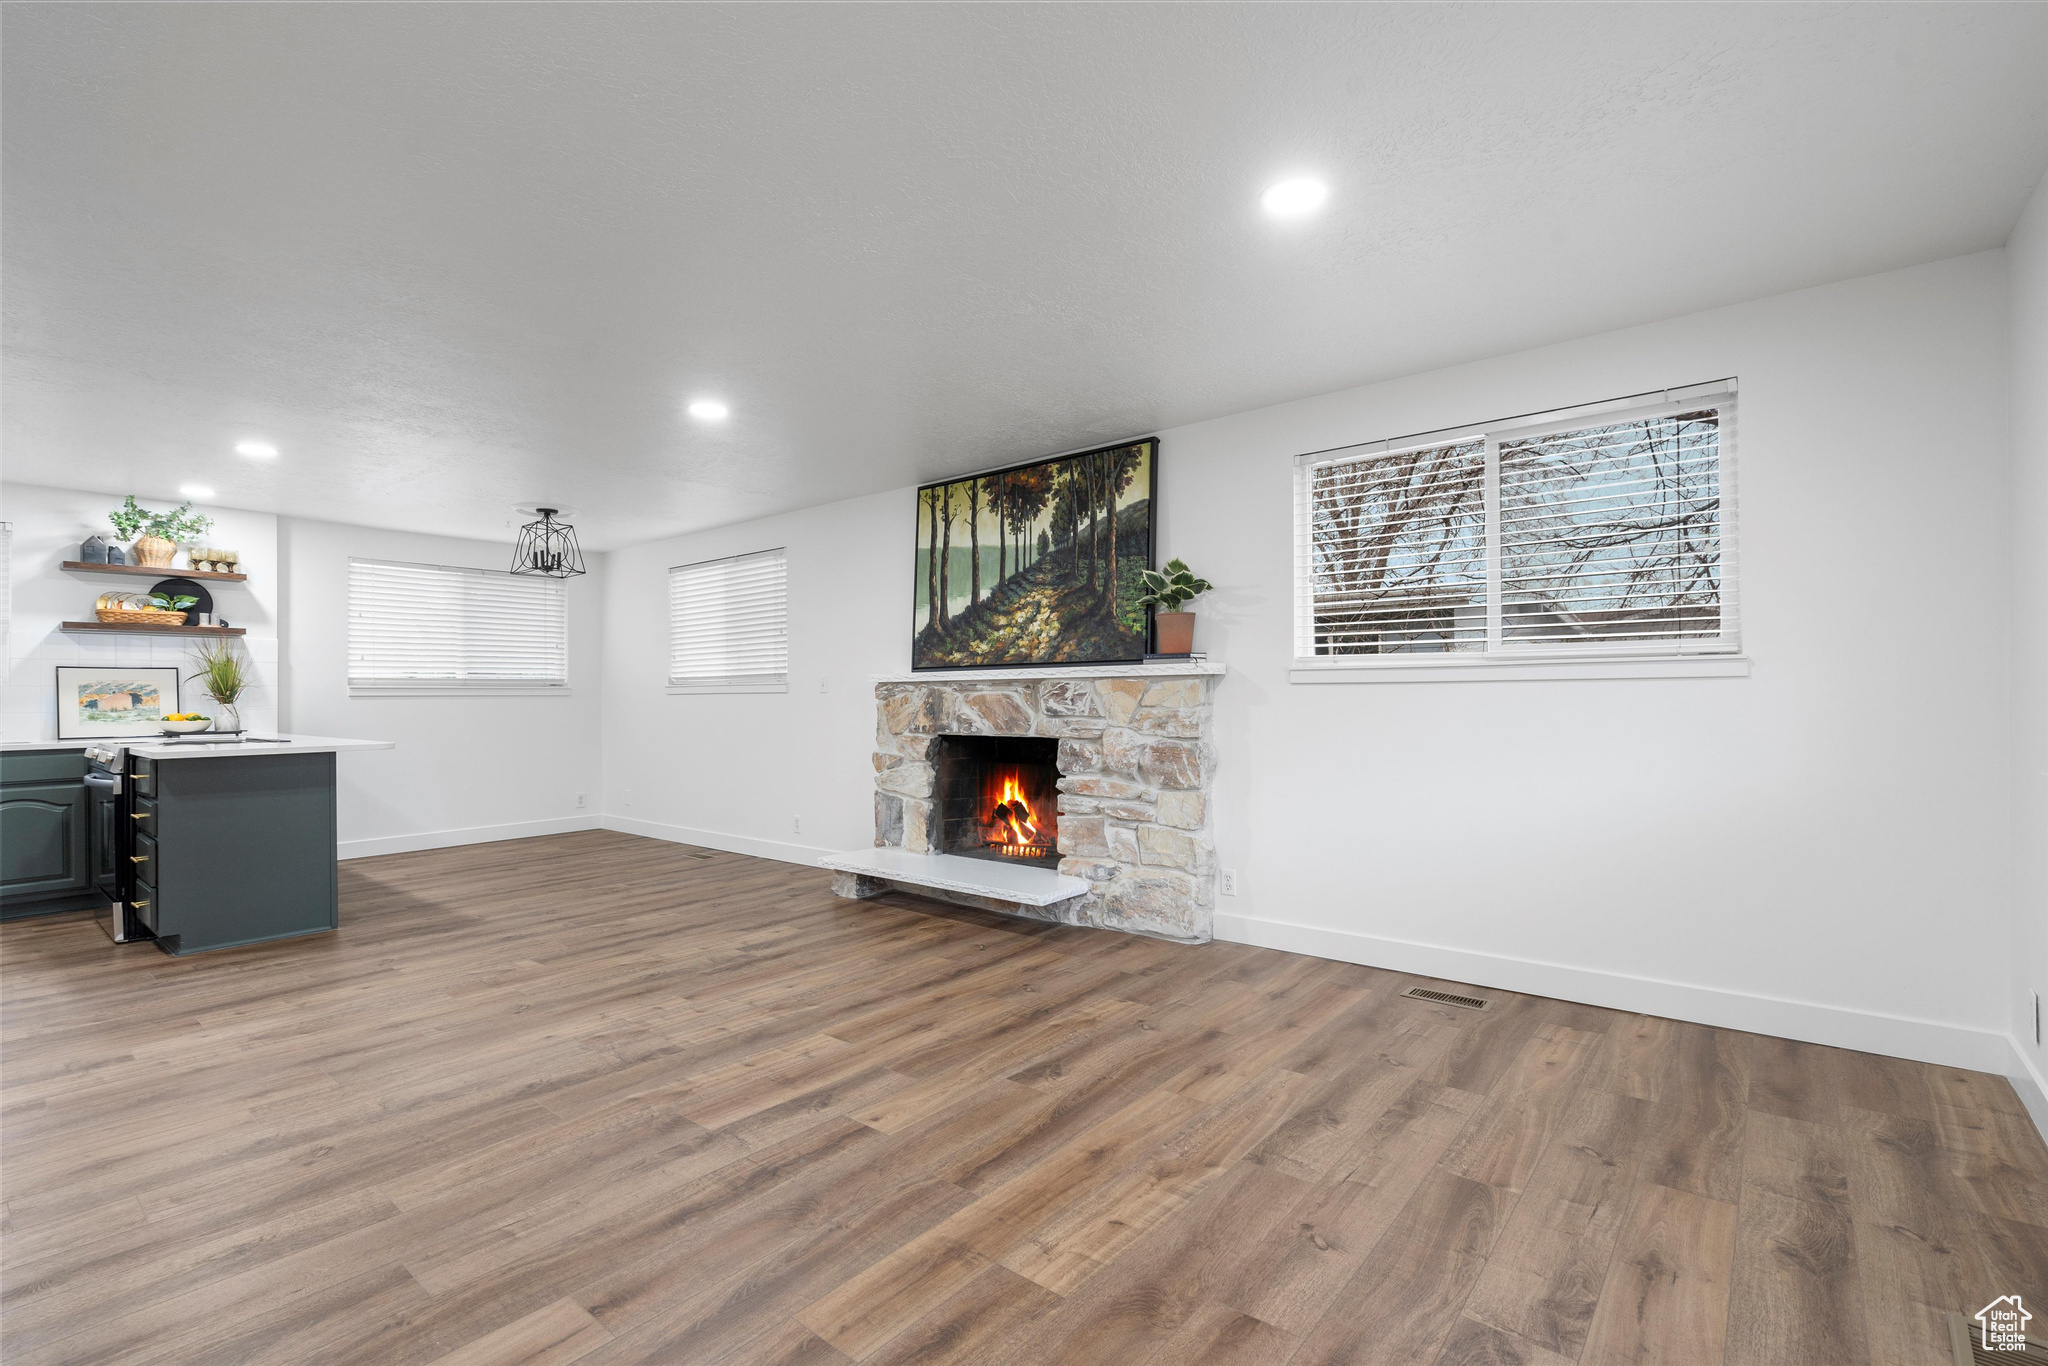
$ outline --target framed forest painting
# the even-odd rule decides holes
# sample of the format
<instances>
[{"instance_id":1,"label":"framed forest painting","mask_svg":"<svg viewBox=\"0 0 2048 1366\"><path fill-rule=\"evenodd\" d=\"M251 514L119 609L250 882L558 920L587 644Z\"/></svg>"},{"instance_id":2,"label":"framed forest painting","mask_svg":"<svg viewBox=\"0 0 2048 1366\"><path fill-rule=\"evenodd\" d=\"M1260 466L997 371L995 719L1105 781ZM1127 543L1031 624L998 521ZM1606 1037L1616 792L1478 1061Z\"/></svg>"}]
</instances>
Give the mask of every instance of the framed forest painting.
<instances>
[{"instance_id":1,"label":"framed forest painting","mask_svg":"<svg viewBox=\"0 0 2048 1366\"><path fill-rule=\"evenodd\" d=\"M1139 661L1146 654L1148 626L1138 574L1151 567L1158 441L1147 439L920 488L918 492L912 662L914 670Z\"/></svg>"}]
</instances>

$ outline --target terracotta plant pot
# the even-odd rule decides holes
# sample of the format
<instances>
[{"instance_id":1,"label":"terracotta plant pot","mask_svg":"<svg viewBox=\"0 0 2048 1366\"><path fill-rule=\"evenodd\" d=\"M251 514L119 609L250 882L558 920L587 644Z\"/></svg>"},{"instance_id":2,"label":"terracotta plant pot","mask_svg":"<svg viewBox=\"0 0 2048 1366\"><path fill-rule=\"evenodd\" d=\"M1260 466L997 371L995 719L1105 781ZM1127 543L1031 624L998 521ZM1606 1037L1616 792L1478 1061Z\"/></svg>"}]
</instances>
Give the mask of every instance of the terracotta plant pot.
<instances>
[{"instance_id":1,"label":"terracotta plant pot","mask_svg":"<svg viewBox=\"0 0 2048 1366\"><path fill-rule=\"evenodd\" d=\"M1156 632L1157 652L1161 654L1183 654L1192 652L1196 614L1189 612L1157 612L1154 617Z\"/></svg>"},{"instance_id":2,"label":"terracotta plant pot","mask_svg":"<svg viewBox=\"0 0 2048 1366\"><path fill-rule=\"evenodd\" d=\"M154 567L170 567L177 552L177 543L164 538L146 535L136 539L133 545L139 564Z\"/></svg>"}]
</instances>

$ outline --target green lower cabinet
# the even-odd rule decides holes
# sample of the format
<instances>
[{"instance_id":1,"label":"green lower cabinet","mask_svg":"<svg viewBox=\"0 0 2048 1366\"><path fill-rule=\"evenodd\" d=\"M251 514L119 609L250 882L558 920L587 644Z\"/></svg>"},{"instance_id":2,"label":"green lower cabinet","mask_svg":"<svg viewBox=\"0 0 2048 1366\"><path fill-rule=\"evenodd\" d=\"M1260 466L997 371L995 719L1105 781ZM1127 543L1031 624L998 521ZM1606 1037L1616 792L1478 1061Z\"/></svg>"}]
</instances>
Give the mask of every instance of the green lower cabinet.
<instances>
[{"instance_id":1,"label":"green lower cabinet","mask_svg":"<svg viewBox=\"0 0 2048 1366\"><path fill-rule=\"evenodd\" d=\"M0 753L0 921L105 905L97 890L90 861L92 805L84 781L86 763L79 750L11 750Z\"/></svg>"},{"instance_id":2,"label":"green lower cabinet","mask_svg":"<svg viewBox=\"0 0 2048 1366\"><path fill-rule=\"evenodd\" d=\"M88 846L89 811L86 788L82 781L12 784L0 788L0 900L9 903L82 893L91 886Z\"/></svg>"},{"instance_id":3,"label":"green lower cabinet","mask_svg":"<svg viewBox=\"0 0 2048 1366\"><path fill-rule=\"evenodd\" d=\"M133 822L132 864L138 918L157 935L160 949L185 954L329 931L338 927L335 756L326 752L150 759L129 756L130 809L120 819ZM79 751L14 751L0 754L0 920L104 906L91 866L93 806Z\"/></svg>"},{"instance_id":4,"label":"green lower cabinet","mask_svg":"<svg viewBox=\"0 0 2048 1366\"><path fill-rule=\"evenodd\" d=\"M138 881L133 884L133 899L130 903L136 918L154 934L157 929L157 895L154 886L146 882Z\"/></svg>"},{"instance_id":5,"label":"green lower cabinet","mask_svg":"<svg viewBox=\"0 0 2048 1366\"><path fill-rule=\"evenodd\" d=\"M280 754L244 757L195 757L155 762L138 783L136 808L146 816L139 824L137 899L152 903L138 912L166 952L185 954L333 930L338 925L338 882L333 754Z\"/></svg>"}]
</instances>

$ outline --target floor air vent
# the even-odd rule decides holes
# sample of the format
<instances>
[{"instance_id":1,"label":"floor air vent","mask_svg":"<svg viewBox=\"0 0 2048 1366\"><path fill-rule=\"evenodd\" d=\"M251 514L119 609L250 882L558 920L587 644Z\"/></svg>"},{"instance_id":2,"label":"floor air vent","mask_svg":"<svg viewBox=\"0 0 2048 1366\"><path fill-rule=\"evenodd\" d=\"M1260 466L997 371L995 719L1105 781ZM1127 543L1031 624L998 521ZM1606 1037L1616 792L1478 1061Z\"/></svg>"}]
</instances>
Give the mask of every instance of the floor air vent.
<instances>
[{"instance_id":1,"label":"floor air vent","mask_svg":"<svg viewBox=\"0 0 2048 1366\"><path fill-rule=\"evenodd\" d=\"M2048 1366L2048 1345L2031 1334L2025 1336L2026 1348L2019 1350L1986 1348L1982 1342L1978 1325L1960 1314L1951 1313L1947 1317L1955 1366Z\"/></svg>"},{"instance_id":2,"label":"floor air vent","mask_svg":"<svg viewBox=\"0 0 2048 1366\"><path fill-rule=\"evenodd\" d=\"M1475 1010L1488 1010L1491 1002L1485 998L1451 993L1420 987L1410 987L1399 994L1404 997Z\"/></svg>"}]
</instances>

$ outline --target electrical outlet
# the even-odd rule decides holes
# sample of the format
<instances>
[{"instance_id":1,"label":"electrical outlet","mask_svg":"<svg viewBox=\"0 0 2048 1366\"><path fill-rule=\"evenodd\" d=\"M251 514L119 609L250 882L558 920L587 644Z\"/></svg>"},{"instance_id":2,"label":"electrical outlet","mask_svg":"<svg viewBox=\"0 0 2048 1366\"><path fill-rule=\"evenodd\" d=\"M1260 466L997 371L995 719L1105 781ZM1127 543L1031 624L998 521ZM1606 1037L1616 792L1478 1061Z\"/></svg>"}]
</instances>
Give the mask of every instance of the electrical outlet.
<instances>
[{"instance_id":1,"label":"electrical outlet","mask_svg":"<svg viewBox=\"0 0 2048 1366\"><path fill-rule=\"evenodd\" d=\"M1227 896L1234 896L1238 894L1237 873L1235 869L1223 869L1220 875L1220 894Z\"/></svg>"},{"instance_id":2,"label":"electrical outlet","mask_svg":"<svg viewBox=\"0 0 2048 1366\"><path fill-rule=\"evenodd\" d=\"M634 794L632 789L622 789L620 792L620 800L623 808L632 808L634 805Z\"/></svg>"},{"instance_id":3,"label":"electrical outlet","mask_svg":"<svg viewBox=\"0 0 2048 1366\"><path fill-rule=\"evenodd\" d=\"M587 794L582 792L576 792L574 799L574 807L579 810L587 808Z\"/></svg>"},{"instance_id":4,"label":"electrical outlet","mask_svg":"<svg viewBox=\"0 0 2048 1366\"><path fill-rule=\"evenodd\" d=\"M800 815L793 816L793 834L802 834L802 820Z\"/></svg>"},{"instance_id":5,"label":"electrical outlet","mask_svg":"<svg viewBox=\"0 0 2048 1366\"><path fill-rule=\"evenodd\" d=\"M829 690L828 686L829 680L828 676L821 676L819 680L819 686L818 690L820 694L826 694Z\"/></svg>"}]
</instances>

